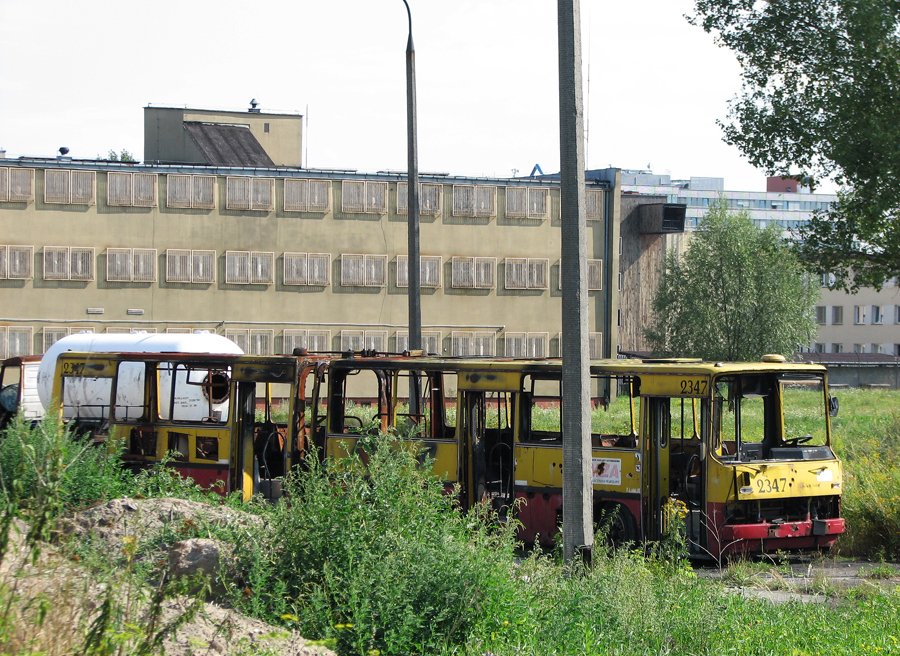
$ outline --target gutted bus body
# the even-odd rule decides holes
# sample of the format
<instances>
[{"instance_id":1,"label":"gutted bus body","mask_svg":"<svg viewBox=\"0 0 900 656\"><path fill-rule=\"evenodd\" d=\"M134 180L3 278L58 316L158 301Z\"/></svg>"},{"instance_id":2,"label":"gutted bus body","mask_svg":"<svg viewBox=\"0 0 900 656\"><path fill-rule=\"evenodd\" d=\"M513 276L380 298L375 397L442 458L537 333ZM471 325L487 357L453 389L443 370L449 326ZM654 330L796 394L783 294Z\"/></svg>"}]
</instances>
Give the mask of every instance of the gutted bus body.
<instances>
[{"instance_id":1,"label":"gutted bus body","mask_svg":"<svg viewBox=\"0 0 900 656\"><path fill-rule=\"evenodd\" d=\"M257 492L268 498L280 498L283 477L307 452L312 438L304 416L307 385L317 386L316 366L320 359L315 356L250 356L231 354L169 353L105 353L65 352L58 356L52 399L63 399L56 409L62 419L72 414L66 402L81 403L77 395L66 394L66 386L93 390L91 408L78 407L81 414L88 410L103 421L102 439L108 439L112 448L123 448L122 458L132 467L141 468L166 460L172 468L204 487L214 488L225 494L238 491L247 499Z\"/></svg>"},{"instance_id":2,"label":"gutted bus body","mask_svg":"<svg viewBox=\"0 0 900 656\"><path fill-rule=\"evenodd\" d=\"M41 361L41 356L22 356L5 359L0 366L0 431L5 428L16 414L20 412L25 420L29 422L37 422L43 417L44 411L38 395L37 382L38 372Z\"/></svg>"},{"instance_id":3,"label":"gutted bus body","mask_svg":"<svg viewBox=\"0 0 900 656\"><path fill-rule=\"evenodd\" d=\"M682 517L692 556L717 558L730 553L830 547L845 527L840 514L842 468L831 447L829 411L832 407L823 366L771 362L733 364L686 361L609 360L592 362L592 476L595 520L615 542L661 539ZM339 456L354 448L362 434L388 430L421 442L422 452L434 460L433 471L458 488L463 507L488 501L502 514L511 510L517 498L522 541L552 543L562 519L561 362L493 359L463 360L422 357L356 357L335 359L328 364L327 416L319 421L326 455Z\"/></svg>"}]
</instances>

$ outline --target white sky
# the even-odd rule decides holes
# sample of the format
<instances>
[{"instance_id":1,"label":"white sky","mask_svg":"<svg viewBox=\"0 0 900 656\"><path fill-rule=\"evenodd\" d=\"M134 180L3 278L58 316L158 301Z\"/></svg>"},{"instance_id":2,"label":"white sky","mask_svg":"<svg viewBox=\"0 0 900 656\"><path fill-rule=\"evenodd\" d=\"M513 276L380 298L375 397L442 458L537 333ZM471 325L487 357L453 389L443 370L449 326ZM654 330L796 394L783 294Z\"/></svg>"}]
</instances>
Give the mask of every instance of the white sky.
<instances>
[{"instance_id":1,"label":"white sky","mask_svg":"<svg viewBox=\"0 0 900 656\"><path fill-rule=\"evenodd\" d=\"M257 97L263 110L308 112L307 166L368 171L406 169L405 51L408 27L403 0L155 0L141 3L118 0L0 0L0 145L10 155L56 156L59 146L69 146L71 156L88 158L124 148L143 158L143 108L148 104L243 110ZM419 167L422 172L499 176L528 174L537 162L546 173L559 171L556 3L549 0L411 0L417 61ZM676 177L702 176L725 177L725 189L765 191L765 176L724 143L716 119L726 118L726 101L740 90L739 68L730 52L715 47L711 37L682 18L694 6L690 0L582 0L583 37L587 106L589 167L647 168Z\"/></svg>"}]
</instances>

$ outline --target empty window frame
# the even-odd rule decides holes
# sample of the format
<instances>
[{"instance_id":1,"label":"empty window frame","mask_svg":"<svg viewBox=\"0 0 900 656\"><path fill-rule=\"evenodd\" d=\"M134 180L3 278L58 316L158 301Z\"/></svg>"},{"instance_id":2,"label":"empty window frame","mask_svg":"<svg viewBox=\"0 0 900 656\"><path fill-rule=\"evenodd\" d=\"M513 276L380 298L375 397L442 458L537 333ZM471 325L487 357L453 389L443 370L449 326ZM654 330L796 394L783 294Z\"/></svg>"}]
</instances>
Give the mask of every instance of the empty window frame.
<instances>
[{"instance_id":1,"label":"empty window frame","mask_svg":"<svg viewBox=\"0 0 900 656\"><path fill-rule=\"evenodd\" d=\"M340 333L340 347L341 351L360 351L364 349L380 352L385 352L387 344L387 331L377 330L342 330Z\"/></svg>"},{"instance_id":2,"label":"empty window frame","mask_svg":"<svg viewBox=\"0 0 900 656\"><path fill-rule=\"evenodd\" d=\"M827 323L826 308L825 306L816 306L815 311L816 323L820 325L824 325Z\"/></svg>"},{"instance_id":3,"label":"empty window frame","mask_svg":"<svg viewBox=\"0 0 900 656\"><path fill-rule=\"evenodd\" d=\"M549 219L550 215L550 197L549 188L531 187L506 187L506 218L515 218Z\"/></svg>"},{"instance_id":4,"label":"empty window frame","mask_svg":"<svg viewBox=\"0 0 900 656\"><path fill-rule=\"evenodd\" d=\"M451 331L451 355L456 357L495 356L495 351L496 333L487 331Z\"/></svg>"},{"instance_id":5,"label":"empty window frame","mask_svg":"<svg viewBox=\"0 0 900 656\"><path fill-rule=\"evenodd\" d=\"M422 339L422 349L429 354L442 354L442 349L441 345L442 339L442 335L441 331L422 331L421 335ZM397 331L396 336L396 351L400 353L410 350L409 339L409 331Z\"/></svg>"},{"instance_id":6,"label":"empty window frame","mask_svg":"<svg viewBox=\"0 0 900 656\"><path fill-rule=\"evenodd\" d=\"M268 285L274 283L274 252L240 251L225 251L225 283L230 284L259 284Z\"/></svg>"},{"instance_id":7,"label":"empty window frame","mask_svg":"<svg viewBox=\"0 0 900 656\"><path fill-rule=\"evenodd\" d=\"M496 209L497 187L484 185L453 185L453 202L452 215L470 217L496 217Z\"/></svg>"},{"instance_id":8,"label":"empty window frame","mask_svg":"<svg viewBox=\"0 0 900 656\"><path fill-rule=\"evenodd\" d=\"M504 338L505 357L522 358L548 358L549 333L539 332L506 332Z\"/></svg>"},{"instance_id":9,"label":"empty window frame","mask_svg":"<svg viewBox=\"0 0 900 656\"><path fill-rule=\"evenodd\" d=\"M215 270L216 256L216 251L180 249L167 249L166 254L166 282L197 283L214 283L216 278Z\"/></svg>"},{"instance_id":10,"label":"empty window frame","mask_svg":"<svg viewBox=\"0 0 900 656\"><path fill-rule=\"evenodd\" d=\"M482 288L489 289L495 287L495 279L496 257L476 257L454 256L451 261L451 288Z\"/></svg>"},{"instance_id":11,"label":"empty window frame","mask_svg":"<svg viewBox=\"0 0 900 656\"><path fill-rule=\"evenodd\" d=\"M386 286L387 255L353 254L341 254L341 286L361 286L382 287Z\"/></svg>"},{"instance_id":12,"label":"empty window frame","mask_svg":"<svg viewBox=\"0 0 900 656\"><path fill-rule=\"evenodd\" d=\"M108 248L106 252L107 261L106 274L107 281L114 282L156 282L157 249Z\"/></svg>"},{"instance_id":13,"label":"empty window frame","mask_svg":"<svg viewBox=\"0 0 900 656\"><path fill-rule=\"evenodd\" d=\"M866 323L866 306L856 305L854 308L854 324L861 325Z\"/></svg>"},{"instance_id":14,"label":"empty window frame","mask_svg":"<svg viewBox=\"0 0 900 656\"><path fill-rule=\"evenodd\" d=\"M157 206L158 174L121 172L108 172L107 177L107 204L111 206L128 206L151 207Z\"/></svg>"},{"instance_id":15,"label":"empty window frame","mask_svg":"<svg viewBox=\"0 0 900 656\"><path fill-rule=\"evenodd\" d=\"M34 201L34 169L30 169L11 167L0 167L0 202L22 202L29 203Z\"/></svg>"},{"instance_id":16,"label":"empty window frame","mask_svg":"<svg viewBox=\"0 0 900 656\"><path fill-rule=\"evenodd\" d=\"M57 327L50 326L42 328L42 336L43 352L46 352L51 346L64 337L71 335L83 333L94 333L93 328L85 327Z\"/></svg>"},{"instance_id":17,"label":"empty window frame","mask_svg":"<svg viewBox=\"0 0 900 656\"><path fill-rule=\"evenodd\" d=\"M284 210L291 212L328 212L331 208L331 180L315 180L288 178L284 181Z\"/></svg>"},{"instance_id":18,"label":"empty window frame","mask_svg":"<svg viewBox=\"0 0 900 656\"><path fill-rule=\"evenodd\" d=\"M216 196L217 180L216 176L168 174L166 183L167 191L167 208L191 208L212 209L216 208Z\"/></svg>"},{"instance_id":19,"label":"empty window frame","mask_svg":"<svg viewBox=\"0 0 900 656\"><path fill-rule=\"evenodd\" d=\"M26 327L0 326L0 358L7 358L31 355L33 340L32 341L33 329L30 327Z\"/></svg>"},{"instance_id":20,"label":"empty window frame","mask_svg":"<svg viewBox=\"0 0 900 656\"><path fill-rule=\"evenodd\" d=\"M81 247L55 247L49 246L43 248L43 279L48 280L68 280L89 281L94 279L94 249Z\"/></svg>"},{"instance_id":21,"label":"empty window frame","mask_svg":"<svg viewBox=\"0 0 900 656\"><path fill-rule=\"evenodd\" d=\"M841 343L832 343L831 346L831 353L842 353L843 351L843 344Z\"/></svg>"},{"instance_id":22,"label":"empty window frame","mask_svg":"<svg viewBox=\"0 0 900 656\"><path fill-rule=\"evenodd\" d=\"M285 285L306 285L325 286L329 284L331 263L331 255L326 253L291 253L285 252L283 258L283 279Z\"/></svg>"},{"instance_id":23,"label":"empty window frame","mask_svg":"<svg viewBox=\"0 0 900 656\"><path fill-rule=\"evenodd\" d=\"M420 255L420 286L424 288L440 288L442 285L442 256L436 256ZM409 264L407 255L398 255L396 260L397 264L396 286L400 288L405 288L409 286Z\"/></svg>"},{"instance_id":24,"label":"empty window frame","mask_svg":"<svg viewBox=\"0 0 900 656\"><path fill-rule=\"evenodd\" d=\"M505 258L505 289L549 289L549 260L537 258Z\"/></svg>"},{"instance_id":25,"label":"empty window frame","mask_svg":"<svg viewBox=\"0 0 900 656\"><path fill-rule=\"evenodd\" d=\"M586 220L602 220L605 218L606 192L602 190L587 189L585 193L586 213Z\"/></svg>"},{"instance_id":26,"label":"empty window frame","mask_svg":"<svg viewBox=\"0 0 900 656\"><path fill-rule=\"evenodd\" d=\"M342 206L341 211L345 213L364 213L385 214L387 209L388 184L385 182L357 181L346 180L342 182Z\"/></svg>"},{"instance_id":27,"label":"empty window frame","mask_svg":"<svg viewBox=\"0 0 900 656\"><path fill-rule=\"evenodd\" d=\"M33 276L33 246L0 245L0 279L31 279Z\"/></svg>"},{"instance_id":28,"label":"empty window frame","mask_svg":"<svg viewBox=\"0 0 900 656\"><path fill-rule=\"evenodd\" d=\"M879 325L883 324L884 320L883 306L879 305L871 305L871 323L874 325Z\"/></svg>"},{"instance_id":29,"label":"empty window frame","mask_svg":"<svg viewBox=\"0 0 900 656\"><path fill-rule=\"evenodd\" d=\"M419 183L419 194L420 216L440 216L442 213L442 197L443 185L431 183ZM409 204L408 183L404 182L400 182L397 186L397 215L407 215L409 211Z\"/></svg>"},{"instance_id":30,"label":"empty window frame","mask_svg":"<svg viewBox=\"0 0 900 656\"><path fill-rule=\"evenodd\" d=\"M268 211L274 210L275 182L273 178L239 177L227 176L226 181L226 209Z\"/></svg>"},{"instance_id":31,"label":"empty window frame","mask_svg":"<svg viewBox=\"0 0 900 656\"><path fill-rule=\"evenodd\" d=\"M46 169L44 173L44 202L56 204L78 204L93 205L95 201L95 171L66 170L58 169Z\"/></svg>"}]
</instances>

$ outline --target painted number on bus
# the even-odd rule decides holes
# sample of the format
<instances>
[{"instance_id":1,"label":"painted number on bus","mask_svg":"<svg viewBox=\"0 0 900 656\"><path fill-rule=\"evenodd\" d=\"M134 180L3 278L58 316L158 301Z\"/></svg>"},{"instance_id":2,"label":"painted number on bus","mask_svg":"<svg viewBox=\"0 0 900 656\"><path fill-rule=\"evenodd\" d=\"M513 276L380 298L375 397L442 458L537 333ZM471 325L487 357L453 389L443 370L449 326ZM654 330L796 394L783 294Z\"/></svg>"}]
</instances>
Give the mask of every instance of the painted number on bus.
<instances>
[{"instance_id":1,"label":"painted number on bus","mask_svg":"<svg viewBox=\"0 0 900 656\"><path fill-rule=\"evenodd\" d=\"M680 379L680 387L682 395L705 395L707 389L708 381L703 378Z\"/></svg>"},{"instance_id":2,"label":"painted number on bus","mask_svg":"<svg viewBox=\"0 0 900 656\"><path fill-rule=\"evenodd\" d=\"M772 479L761 477L755 478L756 490L759 494L767 494L783 492L787 491L787 483L786 478L778 478Z\"/></svg>"}]
</instances>

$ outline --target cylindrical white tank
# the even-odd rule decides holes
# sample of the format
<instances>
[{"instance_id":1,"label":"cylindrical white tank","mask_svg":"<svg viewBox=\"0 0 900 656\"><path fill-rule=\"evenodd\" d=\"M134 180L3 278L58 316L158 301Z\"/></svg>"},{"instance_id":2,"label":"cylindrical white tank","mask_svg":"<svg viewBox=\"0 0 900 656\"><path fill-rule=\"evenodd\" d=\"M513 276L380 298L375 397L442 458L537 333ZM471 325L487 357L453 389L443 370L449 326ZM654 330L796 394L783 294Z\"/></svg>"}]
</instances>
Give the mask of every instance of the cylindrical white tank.
<instances>
[{"instance_id":1,"label":"cylindrical white tank","mask_svg":"<svg viewBox=\"0 0 900 656\"><path fill-rule=\"evenodd\" d=\"M45 410L50 406L57 360L60 353L71 351L106 353L124 352L133 353L184 353L243 354L242 350L232 341L222 336L210 333L158 334L137 333L129 334L103 334L81 333L61 338L47 350L42 358L37 378L38 395ZM65 390L65 417L98 418L108 413L111 379L83 378L69 378ZM144 365L136 362L120 364L116 400L118 420L130 418L129 409L139 409L144 403ZM175 418L188 420L199 419L210 414L210 406L204 395L205 387L195 384L187 385L184 372L176 376L177 395L175 401ZM171 373L160 371L160 412L166 416L170 412ZM213 411L227 414L227 399L222 399L213 405ZM196 384L196 375L195 371L190 381Z\"/></svg>"}]
</instances>

